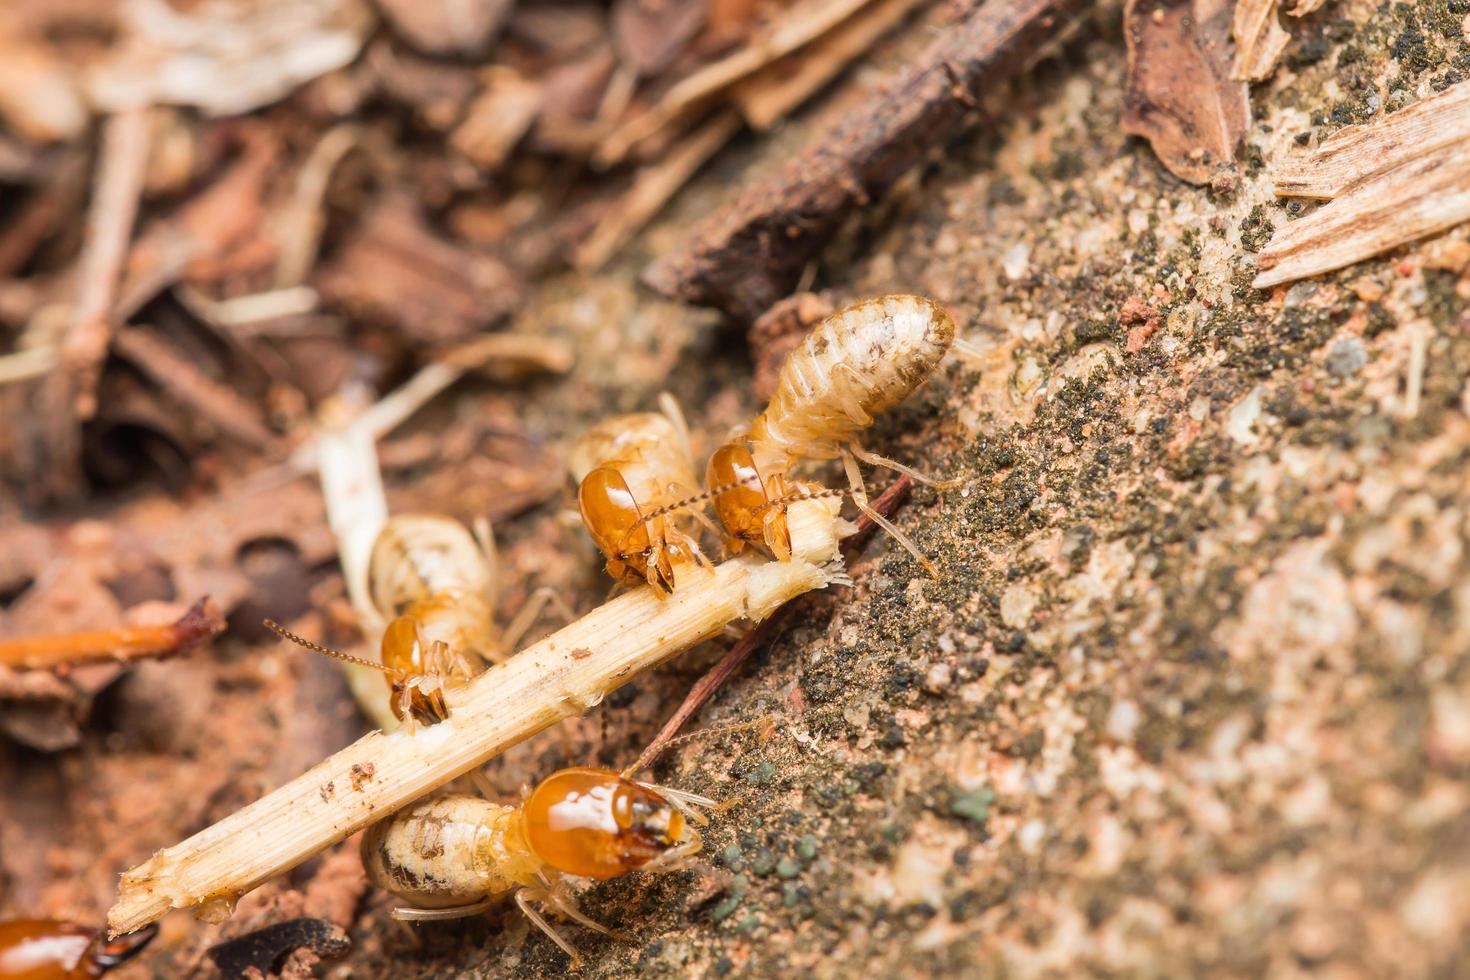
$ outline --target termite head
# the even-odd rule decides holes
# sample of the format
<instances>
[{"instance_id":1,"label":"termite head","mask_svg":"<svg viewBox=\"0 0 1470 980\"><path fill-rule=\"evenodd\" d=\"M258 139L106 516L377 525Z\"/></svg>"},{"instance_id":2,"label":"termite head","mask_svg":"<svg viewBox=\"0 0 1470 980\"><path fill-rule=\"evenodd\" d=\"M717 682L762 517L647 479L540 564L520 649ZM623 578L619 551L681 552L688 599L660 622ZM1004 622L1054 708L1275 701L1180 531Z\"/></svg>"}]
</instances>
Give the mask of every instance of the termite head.
<instances>
[{"instance_id":1,"label":"termite head","mask_svg":"<svg viewBox=\"0 0 1470 980\"><path fill-rule=\"evenodd\" d=\"M716 512L727 533L731 550L737 553L748 545L754 546L783 561L791 558L792 548L787 516L789 505L797 500L830 498L835 494L814 483L790 479L784 472L763 472L751 451L743 443L729 443L713 453L707 469L707 482Z\"/></svg>"},{"instance_id":2,"label":"termite head","mask_svg":"<svg viewBox=\"0 0 1470 980\"><path fill-rule=\"evenodd\" d=\"M79 980L98 977L136 956L150 943L158 931L155 924L109 940L105 932L68 922L55 920L11 920L0 924L0 978L45 978L49 980Z\"/></svg>"},{"instance_id":3,"label":"termite head","mask_svg":"<svg viewBox=\"0 0 1470 980\"><path fill-rule=\"evenodd\" d=\"M431 683L430 644L424 637L419 620L410 613L394 618L385 630L381 642L381 659L390 693L390 707L399 721L405 721L405 708L418 720L428 721L441 720L447 716L440 685ZM405 691L405 683L412 678L419 680Z\"/></svg>"},{"instance_id":4,"label":"termite head","mask_svg":"<svg viewBox=\"0 0 1470 980\"><path fill-rule=\"evenodd\" d=\"M731 550L737 553L747 545L760 545L764 542L763 519L759 511L767 499L764 483L752 454L745 446L738 443L730 443L721 447L712 455L707 468L706 483L713 493L712 504L730 539Z\"/></svg>"},{"instance_id":5,"label":"termite head","mask_svg":"<svg viewBox=\"0 0 1470 980\"><path fill-rule=\"evenodd\" d=\"M678 807L655 791L612 770L572 768L556 772L540 783L523 806L526 841L539 858L562 873L605 880L698 852L701 837Z\"/></svg>"},{"instance_id":6,"label":"termite head","mask_svg":"<svg viewBox=\"0 0 1470 980\"><path fill-rule=\"evenodd\" d=\"M578 497L584 525L607 560L606 570L614 578L628 584L648 583L667 593L673 591L674 573L670 552L677 547L667 542L662 517L645 519L623 475L613 467L599 467L590 471L581 482Z\"/></svg>"}]
</instances>

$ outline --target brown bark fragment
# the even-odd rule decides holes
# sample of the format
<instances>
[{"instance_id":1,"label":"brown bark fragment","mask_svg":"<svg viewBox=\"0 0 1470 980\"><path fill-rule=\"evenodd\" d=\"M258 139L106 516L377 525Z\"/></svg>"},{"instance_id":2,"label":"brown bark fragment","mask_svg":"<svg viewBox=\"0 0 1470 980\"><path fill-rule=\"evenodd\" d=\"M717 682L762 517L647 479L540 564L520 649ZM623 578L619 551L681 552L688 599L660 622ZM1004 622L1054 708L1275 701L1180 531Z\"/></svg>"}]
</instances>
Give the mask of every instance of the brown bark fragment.
<instances>
[{"instance_id":1,"label":"brown bark fragment","mask_svg":"<svg viewBox=\"0 0 1470 980\"><path fill-rule=\"evenodd\" d=\"M1196 185L1235 177L1235 152L1249 123L1248 85L1232 79L1229 34L1229 0L1130 0L1125 12L1129 72L1123 129L1127 132L1147 139L1165 167L1177 176Z\"/></svg>"},{"instance_id":2,"label":"brown bark fragment","mask_svg":"<svg viewBox=\"0 0 1470 980\"><path fill-rule=\"evenodd\" d=\"M519 295L519 281L502 262L490 256L474 253L430 232L413 201L392 195L370 212L339 254L320 272L318 285L323 297L360 314L367 314L399 329L408 340L438 344L466 340L512 309Z\"/></svg>"},{"instance_id":3,"label":"brown bark fragment","mask_svg":"<svg viewBox=\"0 0 1470 980\"><path fill-rule=\"evenodd\" d=\"M929 151L955 131L981 91L1003 83L1074 22L1084 0L991 0L978 6L890 83L882 97L852 114L771 179L750 187L697 231L686 245L653 264L645 273L645 282L664 295L719 308L750 321L791 290L808 261L826 242L851 210L882 194Z\"/></svg>"}]
</instances>

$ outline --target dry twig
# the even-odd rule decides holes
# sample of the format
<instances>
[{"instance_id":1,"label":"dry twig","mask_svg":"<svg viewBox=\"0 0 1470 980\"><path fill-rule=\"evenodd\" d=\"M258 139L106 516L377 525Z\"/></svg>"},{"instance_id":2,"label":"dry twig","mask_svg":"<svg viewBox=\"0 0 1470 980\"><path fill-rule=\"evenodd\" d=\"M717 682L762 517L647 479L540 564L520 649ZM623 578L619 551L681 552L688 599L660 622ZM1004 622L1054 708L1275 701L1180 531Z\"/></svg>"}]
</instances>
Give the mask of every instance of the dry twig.
<instances>
[{"instance_id":1,"label":"dry twig","mask_svg":"<svg viewBox=\"0 0 1470 980\"><path fill-rule=\"evenodd\" d=\"M640 170L631 188L606 215L575 253L574 264L583 271L596 270L603 265L674 196L702 165L732 138L741 129L741 119L734 113L726 110L683 140L659 161Z\"/></svg>"},{"instance_id":2,"label":"dry twig","mask_svg":"<svg viewBox=\"0 0 1470 980\"><path fill-rule=\"evenodd\" d=\"M81 423L96 412L95 390L115 326L112 314L120 277L127 257L147 164L151 140L152 118L148 108L127 109L109 118L104 127L96 183L87 222L88 236L79 271L79 283L70 322L60 346L60 367L49 376L40 395L47 456L44 466L32 468L44 477L47 491L60 496L74 492L80 484Z\"/></svg>"},{"instance_id":3,"label":"dry twig","mask_svg":"<svg viewBox=\"0 0 1470 980\"><path fill-rule=\"evenodd\" d=\"M657 133L717 93L774 61L792 52L840 24L872 0L809 0L783 16L751 42L725 58L705 66L671 88L654 107L617 128L599 146L593 158L600 164L611 165L622 161L636 145Z\"/></svg>"},{"instance_id":4,"label":"dry twig","mask_svg":"<svg viewBox=\"0 0 1470 980\"><path fill-rule=\"evenodd\" d=\"M716 307L750 321L791 290L814 255L852 211L888 189L935 145L946 141L976 103L977 95L1005 82L1066 30L1086 0L989 0L976 6L964 21L949 30L889 85L884 96L858 109L768 181L750 187L695 233L690 241L649 268L644 279L662 294Z\"/></svg>"},{"instance_id":5,"label":"dry twig","mask_svg":"<svg viewBox=\"0 0 1470 980\"><path fill-rule=\"evenodd\" d=\"M211 903L221 913L245 892L558 721L586 710L635 676L742 618L762 620L794 596L829 583L831 573L824 566L837 558L837 523L816 503L792 506L792 542L799 556L788 563L737 558L706 572L694 570L675 594L663 599L647 586L624 594L446 695L452 716L441 724L386 735L374 731L279 789L179 844L163 850L123 876L116 905L109 911L109 928L115 935L131 931L175 908Z\"/></svg>"},{"instance_id":6,"label":"dry twig","mask_svg":"<svg viewBox=\"0 0 1470 980\"><path fill-rule=\"evenodd\" d=\"M893 31L912 11L928 0L879 0L870 6L857 12L797 54L769 65L733 86L729 97L750 127L759 131L767 130L794 108L803 103L881 38Z\"/></svg>"},{"instance_id":7,"label":"dry twig","mask_svg":"<svg viewBox=\"0 0 1470 980\"><path fill-rule=\"evenodd\" d=\"M121 629L28 637L0 641L0 665L23 669L45 669L59 666L106 660L124 661L144 657L169 656L186 650L212 638L224 630L226 622L206 596L175 622L163 625L126 627Z\"/></svg>"}]
</instances>

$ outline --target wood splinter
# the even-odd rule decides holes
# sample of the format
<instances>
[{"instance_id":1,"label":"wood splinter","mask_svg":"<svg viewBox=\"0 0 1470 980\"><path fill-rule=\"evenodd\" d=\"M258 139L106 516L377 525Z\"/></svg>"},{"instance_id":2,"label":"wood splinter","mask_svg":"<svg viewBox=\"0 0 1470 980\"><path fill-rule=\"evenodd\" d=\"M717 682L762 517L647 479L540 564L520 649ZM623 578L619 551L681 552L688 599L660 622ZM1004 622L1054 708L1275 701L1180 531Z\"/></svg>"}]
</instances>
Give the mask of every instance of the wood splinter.
<instances>
[{"instance_id":1,"label":"wood splinter","mask_svg":"<svg viewBox=\"0 0 1470 980\"><path fill-rule=\"evenodd\" d=\"M624 594L447 694L448 720L409 732L370 733L282 787L125 873L107 923L113 936L126 933L158 919L170 909L204 905L201 914L213 918L228 914L238 897L562 719L582 713L641 672L718 633L735 619L763 620L791 598L843 578L837 541L843 525L818 503L798 503L789 510L794 558L781 563L740 556L708 570L691 569L686 583L672 595L661 597L647 586Z\"/></svg>"}]
</instances>

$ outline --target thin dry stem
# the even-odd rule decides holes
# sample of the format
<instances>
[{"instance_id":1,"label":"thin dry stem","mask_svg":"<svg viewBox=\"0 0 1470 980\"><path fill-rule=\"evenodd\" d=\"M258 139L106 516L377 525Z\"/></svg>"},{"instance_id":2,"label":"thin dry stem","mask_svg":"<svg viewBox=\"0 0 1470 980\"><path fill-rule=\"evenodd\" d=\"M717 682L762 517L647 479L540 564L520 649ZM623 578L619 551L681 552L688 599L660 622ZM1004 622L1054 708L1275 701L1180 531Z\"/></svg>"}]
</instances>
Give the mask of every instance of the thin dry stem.
<instances>
[{"instance_id":1,"label":"thin dry stem","mask_svg":"<svg viewBox=\"0 0 1470 980\"><path fill-rule=\"evenodd\" d=\"M167 910L204 904L219 907L560 720L581 713L639 674L743 618L762 620L794 596L827 584L833 578L840 524L818 504L798 504L790 515L793 545L800 557L786 563L737 558L708 571L690 565L679 589L664 599L646 586L627 593L445 695L451 717L439 724L391 734L371 733L284 786L181 843L161 851L123 876L116 905L109 911L109 929L117 936L160 918Z\"/></svg>"},{"instance_id":2,"label":"thin dry stem","mask_svg":"<svg viewBox=\"0 0 1470 980\"><path fill-rule=\"evenodd\" d=\"M603 165L612 165L624 159L633 148L717 93L768 64L792 52L842 23L873 0L811 0L787 12L766 31L746 46L726 57L702 68L672 87L659 103L643 114L635 117L610 134L596 152L595 161Z\"/></svg>"},{"instance_id":3,"label":"thin dry stem","mask_svg":"<svg viewBox=\"0 0 1470 980\"><path fill-rule=\"evenodd\" d=\"M223 631L225 624L218 610L206 598L199 601L182 617L173 623L45 636L24 637L0 642L0 665L23 669L40 669L105 660L125 661L136 658L173 655L207 640Z\"/></svg>"},{"instance_id":4,"label":"thin dry stem","mask_svg":"<svg viewBox=\"0 0 1470 980\"><path fill-rule=\"evenodd\" d=\"M709 158L717 152L740 130L742 124L739 114L726 110L680 142L660 161L641 170L629 190L577 251L574 260L577 267L585 271L596 270L603 265L672 198Z\"/></svg>"},{"instance_id":5,"label":"thin dry stem","mask_svg":"<svg viewBox=\"0 0 1470 980\"><path fill-rule=\"evenodd\" d=\"M750 127L763 132L818 91L880 39L890 33L916 8L928 0L879 0L870 9L861 11L815 42L789 65L782 61L767 66L734 86L730 97Z\"/></svg>"}]
</instances>

